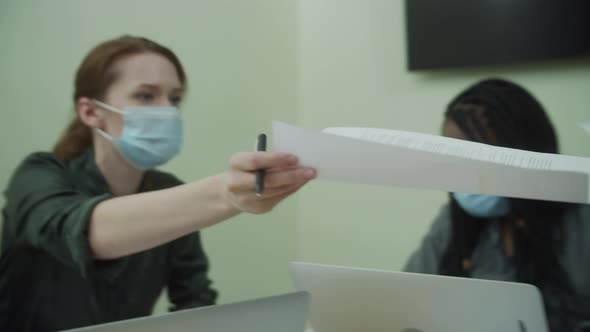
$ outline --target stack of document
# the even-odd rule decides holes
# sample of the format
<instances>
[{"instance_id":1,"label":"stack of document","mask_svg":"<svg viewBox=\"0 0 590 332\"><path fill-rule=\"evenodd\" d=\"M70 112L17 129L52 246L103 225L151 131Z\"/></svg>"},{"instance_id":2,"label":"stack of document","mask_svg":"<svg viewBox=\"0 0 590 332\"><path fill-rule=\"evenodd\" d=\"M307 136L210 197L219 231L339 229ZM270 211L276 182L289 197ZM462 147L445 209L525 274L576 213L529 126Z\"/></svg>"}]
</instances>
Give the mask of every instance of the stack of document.
<instances>
[{"instance_id":1,"label":"stack of document","mask_svg":"<svg viewBox=\"0 0 590 332\"><path fill-rule=\"evenodd\" d=\"M303 128L280 122L273 122L273 150L296 154L303 166L316 168L319 179L338 181L438 190L442 191L476 193L519 198L581 203L590 204L590 158L532 152L419 133L384 129L347 127L327 128L322 131Z\"/></svg>"}]
</instances>

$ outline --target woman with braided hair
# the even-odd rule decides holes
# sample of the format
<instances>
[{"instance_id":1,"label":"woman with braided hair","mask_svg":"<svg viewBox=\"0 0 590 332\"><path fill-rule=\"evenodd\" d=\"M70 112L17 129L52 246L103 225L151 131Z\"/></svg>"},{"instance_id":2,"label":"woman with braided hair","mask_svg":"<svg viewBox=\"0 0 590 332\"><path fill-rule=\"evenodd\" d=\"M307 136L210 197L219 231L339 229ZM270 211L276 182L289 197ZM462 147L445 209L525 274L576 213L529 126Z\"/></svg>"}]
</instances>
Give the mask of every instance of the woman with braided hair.
<instances>
[{"instance_id":1,"label":"woman with braided hair","mask_svg":"<svg viewBox=\"0 0 590 332\"><path fill-rule=\"evenodd\" d=\"M529 283L538 287L542 293L549 324L552 332L584 331L585 322L590 322L590 205L585 205L462 193L449 193L449 203L444 206L421 245L408 261L405 270L412 272ZM499 79L485 79L468 88L451 101L445 114L442 131L444 136L499 146L545 153L558 153L558 143L555 131L541 104L524 88L514 83Z\"/></svg>"}]
</instances>

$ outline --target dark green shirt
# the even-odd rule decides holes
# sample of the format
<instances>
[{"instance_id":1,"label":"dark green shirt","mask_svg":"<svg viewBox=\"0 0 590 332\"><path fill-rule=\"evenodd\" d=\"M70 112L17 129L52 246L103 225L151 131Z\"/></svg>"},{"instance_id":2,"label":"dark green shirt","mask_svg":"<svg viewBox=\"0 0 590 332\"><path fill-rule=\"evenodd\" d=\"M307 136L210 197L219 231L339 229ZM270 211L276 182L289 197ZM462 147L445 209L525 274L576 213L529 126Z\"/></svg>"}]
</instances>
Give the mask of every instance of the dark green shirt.
<instances>
[{"instance_id":1,"label":"dark green shirt","mask_svg":"<svg viewBox=\"0 0 590 332\"><path fill-rule=\"evenodd\" d=\"M93 208L99 203L112 197L109 187L95 164L93 151L89 150L78 158L65 162L59 160L50 153L33 153L16 170L5 193L6 204L2 212L4 221L0 267L0 331L54 331L149 315L161 291L166 287L174 310L213 304L217 293L210 287L211 283L207 276L208 262L201 245L199 233L191 234L155 248L119 259L106 261L93 259L89 246L87 234L88 224ZM140 192L170 188L178 185L182 182L170 174L157 171L147 171L142 181Z\"/></svg>"}]
</instances>

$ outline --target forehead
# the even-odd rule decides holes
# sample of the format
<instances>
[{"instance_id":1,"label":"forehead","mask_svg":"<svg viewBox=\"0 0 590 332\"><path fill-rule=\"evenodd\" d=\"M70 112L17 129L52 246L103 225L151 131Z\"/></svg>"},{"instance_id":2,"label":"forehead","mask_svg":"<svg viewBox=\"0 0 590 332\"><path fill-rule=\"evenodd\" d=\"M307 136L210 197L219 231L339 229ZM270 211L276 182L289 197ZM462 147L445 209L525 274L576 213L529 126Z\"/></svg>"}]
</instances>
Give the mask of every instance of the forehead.
<instances>
[{"instance_id":1,"label":"forehead","mask_svg":"<svg viewBox=\"0 0 590 332\"><path fill-rule=\"evenodd\" d=\"M150 84L163 86L170 88L182 88L182 84L179 79L176 69L172 62L162 55L153 53L143 53L126 57L119 60L114 64L114 68L118 73L118 78L115 84L128 85Z\"/></svg>"},{"instance_id":2,"label":"forehead","mask_svg":"<svg viewBox=\"0 0 590 332\"><path fill-rule=\"evenodd\" d=\"M442 135L444 136L457 139L468 140L468 138L465 134L453 120L449 118L448 118L443 122Z\"/></svg>"}]
</instances>

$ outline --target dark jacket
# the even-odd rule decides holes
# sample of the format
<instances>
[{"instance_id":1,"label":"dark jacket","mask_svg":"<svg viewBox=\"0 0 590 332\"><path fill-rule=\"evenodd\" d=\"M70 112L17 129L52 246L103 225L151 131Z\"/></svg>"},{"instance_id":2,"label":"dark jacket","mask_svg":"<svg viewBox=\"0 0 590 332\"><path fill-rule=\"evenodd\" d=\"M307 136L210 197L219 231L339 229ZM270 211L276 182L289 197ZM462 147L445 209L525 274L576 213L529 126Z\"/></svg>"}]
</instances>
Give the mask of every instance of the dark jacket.
<instances>
[{"instance_id":1,"label":"dark jacket","mask_svg":"<svg viewBox=\"0 0 590 332\"><path fill-rule=\"evenodd\" d=\"M590 205L579 205L567 211L561 224L562 246L558 254L559 260L566 275L567 281L574 290L574 295L550 288L541 290L545 304L547 316L552 332L567 332L590 331ZM505 281L516 281L515 270L512 259L504 254L500 226L497 221L490 221L489 225L480 236L471 258L470 276L474 278ZM447 247L451 234L451 215L449 206L445 206L433 224L429 232L424 238L420 247L415 251L406 264L405 270L409 272L432 274L438 274L441 258Z\"/></svg>"},{"instance_id":2,"label":"dark jacket","mask_svg":"<svg viewBox=\"0 0 590 332\"><path fill-rule=\"evenodd\" d=\"M93 151L89 150L78 158L65 162L59 160L49 153L35 153L26 158L15 172L5 192L6 204L3 210L2 252L0 258L0 331L54 331L149 315L162 290L166 287L174 310L213 304L217 293L209 287L211 283L207 276L208 264L198 233L188 235L155 248L125 257L107 261L94 259L90 251L87 234L89 220L95 205L112 197L108 185L95 164ZM147 171L142 181L140 192L170 188L183 183L170 174L157 171Z\"/></svg>"}]
</instances>

